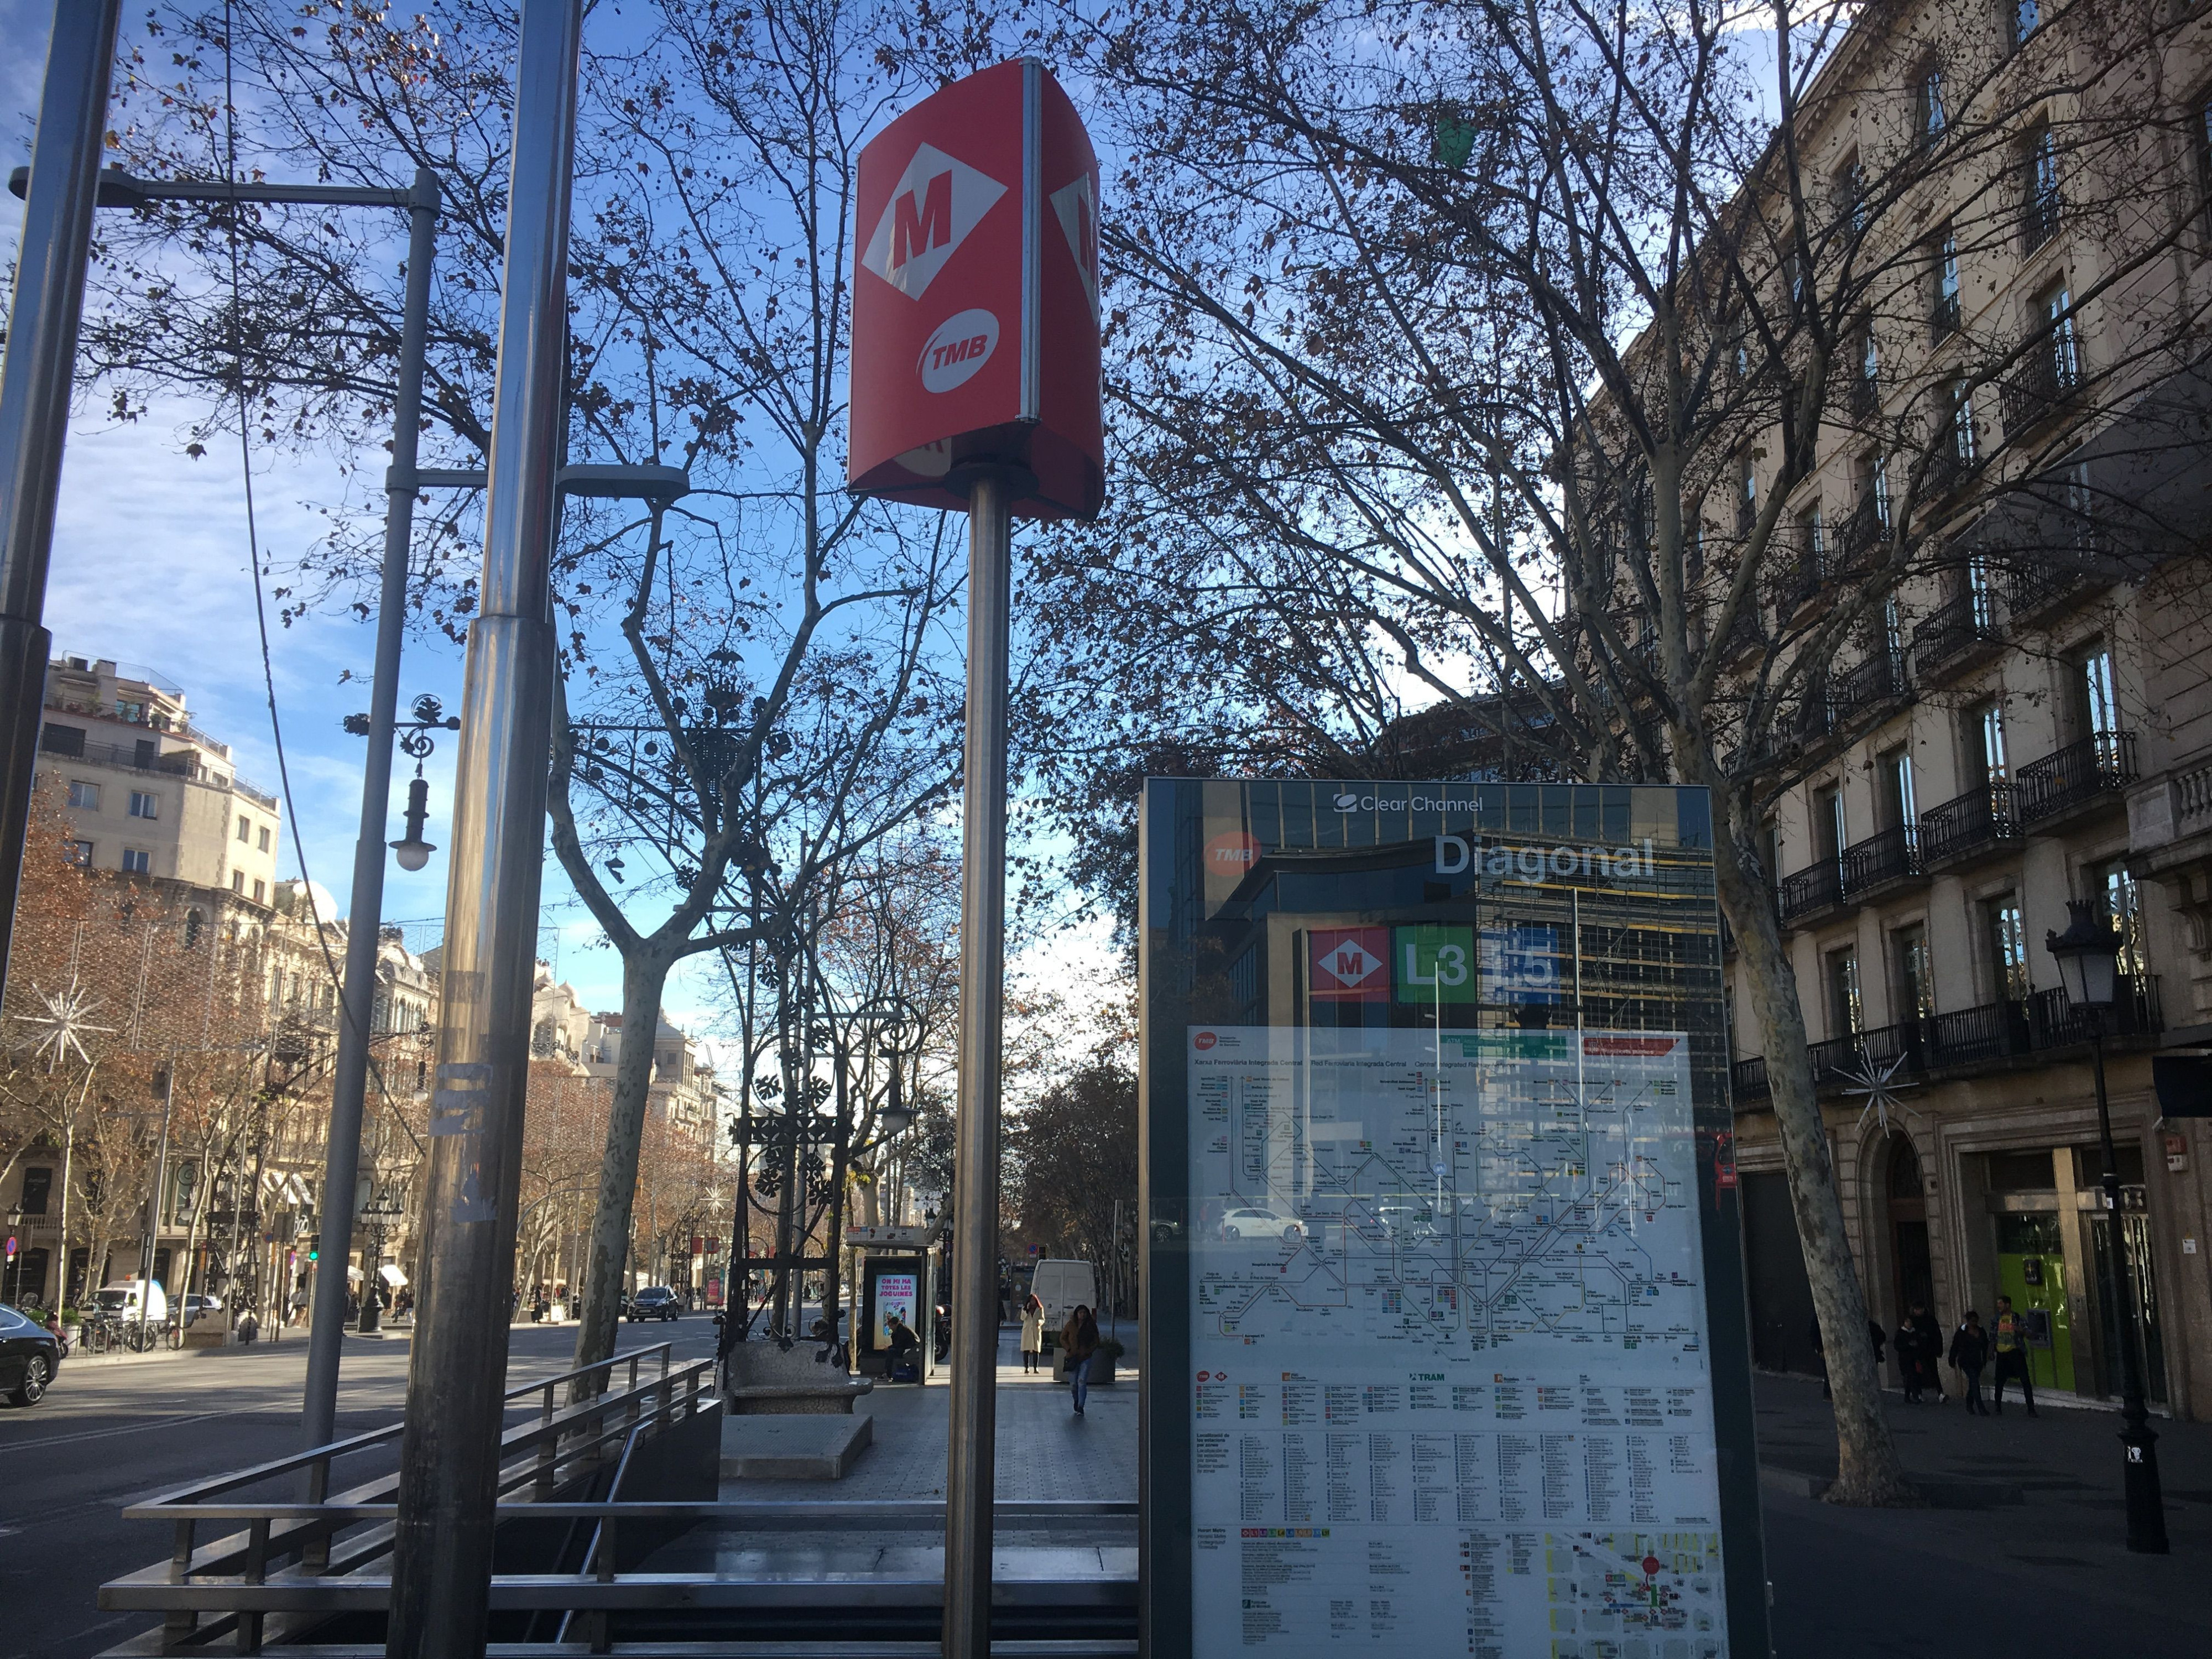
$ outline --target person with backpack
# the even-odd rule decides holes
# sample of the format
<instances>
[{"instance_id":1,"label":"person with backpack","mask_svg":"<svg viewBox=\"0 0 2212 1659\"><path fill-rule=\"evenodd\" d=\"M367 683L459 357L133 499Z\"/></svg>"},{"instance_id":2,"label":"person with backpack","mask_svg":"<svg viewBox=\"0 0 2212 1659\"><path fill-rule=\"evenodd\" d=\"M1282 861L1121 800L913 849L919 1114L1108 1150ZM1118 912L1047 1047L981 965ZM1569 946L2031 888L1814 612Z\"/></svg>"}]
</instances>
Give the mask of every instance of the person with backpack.
<instances>
[{"instance_id":1,"label":"person with backpack","mask_svg":"<svg viewBox=\"0 0 2212 1659\"><path fill-rule=\"evenodd\" d=\"M1953 1337L1948 1352L1949 1363L1962 1376L1968 1414L1990 1414L1981 1395L1980 1375L1990 1354L1990 1342L1977 1310L1969 1310Z\"/></svg>"}]
</instances>

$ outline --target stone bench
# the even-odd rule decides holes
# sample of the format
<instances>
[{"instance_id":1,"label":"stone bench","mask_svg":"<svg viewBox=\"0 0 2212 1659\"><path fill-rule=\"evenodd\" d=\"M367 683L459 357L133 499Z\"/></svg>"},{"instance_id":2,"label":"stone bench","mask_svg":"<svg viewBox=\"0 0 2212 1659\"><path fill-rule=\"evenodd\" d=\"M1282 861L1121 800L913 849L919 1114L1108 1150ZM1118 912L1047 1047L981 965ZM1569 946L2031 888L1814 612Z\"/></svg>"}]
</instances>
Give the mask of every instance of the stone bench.
<instances>
[{"instance_id":1,"label":"stone bench","mask_svg":"<svg viewBox=\"0 0 2212 1659\"><path fill-rule=\"evenodd\" d=\"M739 1342L729 1351L723 1389L728 1413L736 1415L852 1413L854 1401L873 1389L873 1381L852 1377L827 1360L817 1360L819 1342L799 1343L787 1350L775 1341Z\"/></svg>"}]
</instances>

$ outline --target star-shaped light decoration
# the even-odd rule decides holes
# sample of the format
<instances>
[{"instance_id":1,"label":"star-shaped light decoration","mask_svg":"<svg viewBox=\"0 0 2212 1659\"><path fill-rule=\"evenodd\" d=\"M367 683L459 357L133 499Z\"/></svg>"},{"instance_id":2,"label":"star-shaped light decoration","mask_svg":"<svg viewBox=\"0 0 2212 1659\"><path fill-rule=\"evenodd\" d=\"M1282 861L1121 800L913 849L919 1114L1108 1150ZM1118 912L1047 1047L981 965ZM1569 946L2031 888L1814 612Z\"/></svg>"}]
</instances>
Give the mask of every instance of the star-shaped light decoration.
<instances>
[{"instance_id":1,"label":"star-shaped light decoration","mask_svg":"<svg viewBox=\"0 0 2212 1659\"><path fill-rule=\"evenodd\" d=\"M1914 1115L1900 1097L1902 1089L1918 1085L1896 1085L1894 1079L1904 1066L1905 1056L1900 1053L1879 1062L1869 1057L1861 1068L1838 1067L1839 1074L1853 1085L1844 1092L1868 1097L1858 1122L1863 1131L1869 1115L1875 1115L1885 1136L1891 1133L1890 1111L1893 1106L1901 1118Z\"/></svg>"},{"instance_id":2,"label":"star-shaped light decoration","mask_svg":"<svg viewBox=\"0 0 2212 1659\"><path fill-rule=\"evenodd\" d=\"M78 982L74 974L67 988L53 994L43 993L33 983L31 993L47 1009L45 1014L17 1015L10 1018L45 1029L31 1043L32 1051L45 1059L49 1074L74 1051L78 1058L89 1063L90 1057L82 1040L86 1034L112 1032L114 1028L91 1024L89 1015L103 1000Z\"/></svg>"}]
</instances>

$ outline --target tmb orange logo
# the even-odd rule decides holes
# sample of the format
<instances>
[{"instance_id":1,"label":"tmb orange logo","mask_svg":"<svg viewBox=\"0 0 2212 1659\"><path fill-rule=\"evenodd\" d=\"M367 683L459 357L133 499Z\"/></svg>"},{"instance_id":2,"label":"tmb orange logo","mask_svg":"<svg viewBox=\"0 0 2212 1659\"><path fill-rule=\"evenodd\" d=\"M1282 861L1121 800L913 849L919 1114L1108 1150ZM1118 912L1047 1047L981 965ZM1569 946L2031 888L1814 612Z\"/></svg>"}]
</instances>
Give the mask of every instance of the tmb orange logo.
<instances>
[{"instance_id":1,"label":"tmb orange logo","mask_svg":"<svg viewBox=\"0 0 2212 1659\"><path fill-rule=\"evenodd\" d=\"M1255 866L1263 853L1258 837L1243 831L1229 831L1216 836L1207 842L1205 852L1205 866L1208 874L1237 881Z\"/></svg>"}]
</instances>

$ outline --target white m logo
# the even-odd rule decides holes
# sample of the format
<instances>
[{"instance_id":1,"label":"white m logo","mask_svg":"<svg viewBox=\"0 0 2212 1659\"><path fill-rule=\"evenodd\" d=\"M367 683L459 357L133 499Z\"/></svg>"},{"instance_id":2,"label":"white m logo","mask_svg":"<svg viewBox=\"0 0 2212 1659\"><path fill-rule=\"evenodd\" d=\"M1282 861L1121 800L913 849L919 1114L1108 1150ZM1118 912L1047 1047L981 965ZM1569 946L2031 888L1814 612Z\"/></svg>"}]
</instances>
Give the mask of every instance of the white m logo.
<instances>
[{"instance_id":1,"label":"white m logo","mask_svg":"<svg viewBox=\"0 0 2212 1659\"><path fill-rule=\"evenodd\" d=\"M911 299L919 299L935 276L1007 187L926 143L920 146L898 181L863 252L861 264Z\"/></svg>"}]
</instances>

